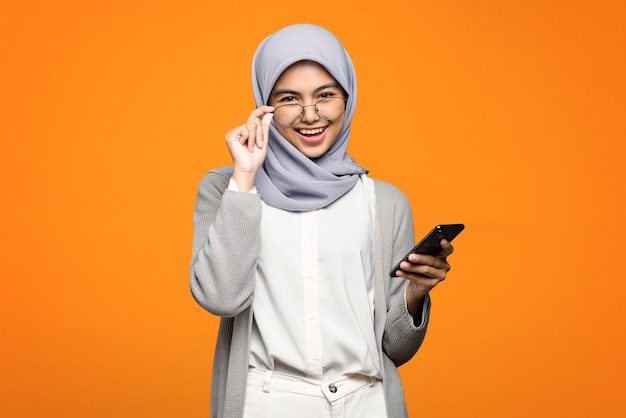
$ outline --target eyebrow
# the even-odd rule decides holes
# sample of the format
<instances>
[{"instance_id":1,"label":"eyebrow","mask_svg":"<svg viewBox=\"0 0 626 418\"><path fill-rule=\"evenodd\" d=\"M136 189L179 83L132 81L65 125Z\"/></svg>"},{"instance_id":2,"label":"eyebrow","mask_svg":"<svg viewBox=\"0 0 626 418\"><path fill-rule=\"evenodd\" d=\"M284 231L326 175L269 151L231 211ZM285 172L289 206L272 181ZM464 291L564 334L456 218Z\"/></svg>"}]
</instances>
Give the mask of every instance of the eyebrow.
<instances>
[{"instance_id":1,"label":"eyebrow","mask_svg":"<svg viewBox=\"0 0 626 418\"><path fill-rule=\"evenodd\" d=\"M272 95L274 97L285 94L290 94L297 95L302 94L299 92L294 90L288 89L280 89L273 92ZM324 90L330 88L336 88L341 89L341 88L338 83L334 82L330 83L328 83L318 87L314 90L314 93L316 93Z\"/></svg>"}]
</instances>

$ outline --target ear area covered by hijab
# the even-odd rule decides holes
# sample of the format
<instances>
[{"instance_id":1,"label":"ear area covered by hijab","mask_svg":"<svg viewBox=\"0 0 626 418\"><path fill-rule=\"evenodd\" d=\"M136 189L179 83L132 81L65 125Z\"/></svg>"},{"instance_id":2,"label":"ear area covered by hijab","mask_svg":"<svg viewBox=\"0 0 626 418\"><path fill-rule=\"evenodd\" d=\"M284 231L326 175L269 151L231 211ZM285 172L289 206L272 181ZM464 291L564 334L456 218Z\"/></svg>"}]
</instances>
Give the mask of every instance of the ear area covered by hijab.
<instances>
[{"instance_id":1,"label":"ear area covered by hijab","mask_svg":"<svg viewBox=\"0 0 626 418\"><path fill-rule=\"evenodd\" d=\"M267 103L274 85L282 73L294 63L305 60L317 62L325 68L348 94L346 106L344 126L336 141L324 155L314 159L310 159L299 151L281 135L272 123L270 130L267 156L255 179L255 186L262 200L270 206L289 211L308 211L326 207L348 192L358 180L360 175L369 172L364 168L358 165L346 152L350 136L350 127L355 108L357 92L355 72L350 56L336 37L329 31L321 27L309 24L296 24L284 28L264 39L255 53L252 64L252 80L254 96L257 107ZM232 174L232 167L225 167L216 171L228 177Z\"/></svg>"}]
</instances>

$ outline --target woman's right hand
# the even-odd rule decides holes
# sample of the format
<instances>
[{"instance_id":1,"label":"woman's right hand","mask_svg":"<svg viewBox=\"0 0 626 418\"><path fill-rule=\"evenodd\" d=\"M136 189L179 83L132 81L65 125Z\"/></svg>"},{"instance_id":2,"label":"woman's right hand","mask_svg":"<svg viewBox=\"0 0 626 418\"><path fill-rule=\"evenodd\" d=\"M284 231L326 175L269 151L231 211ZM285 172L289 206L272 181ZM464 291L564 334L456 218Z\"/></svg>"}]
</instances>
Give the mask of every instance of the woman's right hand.
<instances>
[{"instance_id":1,"label":"woman's right hand","mask_svg":"<svg viewBox=\"0 0 626 418\"><path fill-rule=\"evenodd\" d=\"M233 172L232 177L240 191L248 191L252 189L255 177L266 156L269 136L269 129L273 115L274 107L264 105L254 110L251 114L246 123L230 130L226 133L225 138L229 151L233 160Z\"/></svg>"}]
</instances>

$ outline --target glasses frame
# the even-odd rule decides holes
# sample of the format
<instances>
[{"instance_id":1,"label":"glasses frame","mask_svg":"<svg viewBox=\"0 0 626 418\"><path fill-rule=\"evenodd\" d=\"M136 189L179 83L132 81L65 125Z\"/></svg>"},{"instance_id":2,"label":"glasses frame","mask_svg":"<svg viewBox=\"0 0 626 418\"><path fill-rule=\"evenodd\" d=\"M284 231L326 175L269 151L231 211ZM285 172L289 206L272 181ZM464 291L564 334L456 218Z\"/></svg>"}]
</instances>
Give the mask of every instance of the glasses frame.
<instances>
[{"instance_id":1,"label":"glasses frame","mask_svg":"<svg viewBox=\"0 0 626 418\"><path fill-rule=\"evenodd\" d=\"M285 127L291 128L296 126L301 123L304 118L305 111L307 107L314 107L315 111L317 115L320 119L330 121L335 120L345 114L348 97L338 97L328 97L322 98L318 100L313 104L307 105L302 105L298 103L288 103L274 107L274 113L280 108L288 106L294 107L299 106L301 107L301 111L296 123L290 124L286 124L280 123L275 117L274 120L278 125ZM331 119L320 115L318 107L317 107L320 102L329 101L327 100L340 99L344 102L344 107L342 112L336 117Z\"/></svg>"}]
</instances>

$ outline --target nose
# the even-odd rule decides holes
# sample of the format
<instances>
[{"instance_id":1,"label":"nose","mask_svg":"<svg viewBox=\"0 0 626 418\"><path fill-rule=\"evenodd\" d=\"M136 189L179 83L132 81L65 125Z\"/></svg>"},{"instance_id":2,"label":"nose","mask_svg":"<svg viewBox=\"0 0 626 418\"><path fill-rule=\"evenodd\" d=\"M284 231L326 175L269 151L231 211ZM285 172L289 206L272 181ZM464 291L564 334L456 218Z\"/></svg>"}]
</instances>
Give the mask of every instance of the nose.
<instances>
[{"instance_id":1,"label":"nose","mask_svg":"<svg viewBox=\"0 0 626 418\"><path fill-rule=\"evenodd\" d=\"M310 123L316 121L320 119L316 108L317 104L312 104L310 105L302 106L303 110L302 120L306 123Z\"/></svg>"}]
</instances>

